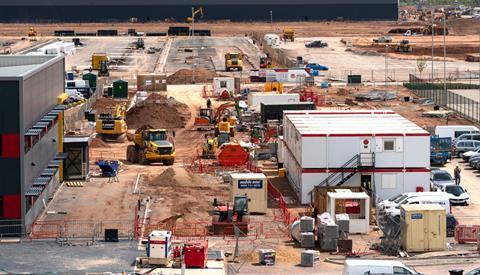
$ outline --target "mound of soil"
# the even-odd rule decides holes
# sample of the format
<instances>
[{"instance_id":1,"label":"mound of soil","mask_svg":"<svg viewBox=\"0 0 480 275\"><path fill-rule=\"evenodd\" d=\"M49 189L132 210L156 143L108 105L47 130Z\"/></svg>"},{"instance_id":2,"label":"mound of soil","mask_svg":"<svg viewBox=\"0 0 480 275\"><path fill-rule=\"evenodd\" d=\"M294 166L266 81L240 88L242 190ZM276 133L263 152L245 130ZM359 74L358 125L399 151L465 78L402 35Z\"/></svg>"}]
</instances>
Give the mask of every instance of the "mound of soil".
<instances>
[{"instance_id":1,"label":"mound of soil","mask_svg":"<svg viewBox=\"0 0 480 275\"><path fill-rule=\"evenodd\" d=\"M111 147L108 143L104 142L101 138L97 137L96 137L94 138L93 138L91 143L90 146L92 148L109 148Z\"/></svg>"},{"instance_id":2,"label":"mound of soil","mask_svg":"<svg viewBox=\"0 0 480 275\"><path fill-rule=\"evenodd\" d=\"M160 95L151 94L147 99L140 104L134 107L127 112L127 124L130 129L136 129L147 124L155 128L164 128L168 129L185 127L186 123L191 117L190 109L186 104L179 102L172 97L168 98Z\"/></svg>"},{"instance_id":3,"label":"mound of soil","mask_svg":"<svg viewBox=\"0 0 480 275\"><path fill-rule=\"evenodd\" d=\"M192 82L193 71L189 69L182 69L167 77L167 84L191 84ZM217 76L217 74L213 71L208 70L199 68L195 70L195 83L204 83L212 81L213 78Z\"/></svg>"}]
</instances>

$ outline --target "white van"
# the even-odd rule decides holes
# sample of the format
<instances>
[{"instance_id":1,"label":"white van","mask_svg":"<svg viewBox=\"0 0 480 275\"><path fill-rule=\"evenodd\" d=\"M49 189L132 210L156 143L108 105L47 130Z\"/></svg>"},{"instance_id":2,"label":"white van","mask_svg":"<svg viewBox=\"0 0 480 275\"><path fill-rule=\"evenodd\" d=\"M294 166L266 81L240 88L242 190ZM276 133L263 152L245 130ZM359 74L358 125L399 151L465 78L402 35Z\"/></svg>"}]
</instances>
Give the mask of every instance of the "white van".
<instances>
[{"instance_id":1,"label":"white van","mask_svg":"<svg viewBox=\"0 0 480 275\"><path fill-rule=\"evenodd\" d=\"M395 216L399 216L400 214L400 205L419 204L438 204L444 208L446 212L446 214L451 214L450 200L448 194L444 192L436 192L439 194L436 196L419 196L408 198L397 206L386 209L385 208L385 213L388 215Z\"/></svg>"},{"instance_id":2,"label":"white van","mask_svg":"<svg viewBox=\"0 0 480 275\"><path fill-rule=\"evenodd\" d=\"M385 200L377 204L377 208L380 210L387 209L389 208L398 206L406 201L407 199L415 197L424 196L422 197L431 196L438 196L443 194L444 193L438 192L409 192L399 195L395 196L387 200Z\"/></svg>"},{"instance_id":3,"label":"white van","mask_svg":"<svg viewBox=\"0 0 480 275\"><path fill-rule=\"evenodd\" d=\"M449 137L453 140L452 141L456 139L460 136L464 134L475 133L479 133L480 131L478 127L470 125L439 125L441 126L436 126L435 131L435 135L437 135L440 137Z\"/></svg>"},{"instance_id":4,"label":"white van","mask_svg":"<svg viewBox=\"0 0 480 275\"><path fill-rule=\"evenodd\" d=\"M420 274L412 268L408 267L399 261L387 260L345 260L343 275L357 275L380 274Z\"/></svg>"}]
</instances>

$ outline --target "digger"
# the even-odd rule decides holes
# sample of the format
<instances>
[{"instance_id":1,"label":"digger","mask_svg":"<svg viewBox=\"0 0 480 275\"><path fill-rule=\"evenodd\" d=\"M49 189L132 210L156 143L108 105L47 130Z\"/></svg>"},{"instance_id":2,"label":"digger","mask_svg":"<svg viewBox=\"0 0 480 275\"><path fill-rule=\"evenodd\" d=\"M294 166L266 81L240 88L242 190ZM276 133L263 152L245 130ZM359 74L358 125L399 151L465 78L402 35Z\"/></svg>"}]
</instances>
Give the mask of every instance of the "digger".
<instances>
[{"instance_id":1,"label":"digger","mask_svg":"<svg viewBox=\"0 0 480 275\"><path fill-rule=\"evenodd\" d=\"M155 129L149 125L145 125L136 130L135 134L132 136L128 136L129 141L133 141L133 145L129 145L127 148L127 160L132 163L138 163L142 165L148 165L151 163L162 163L169 166L174 164L175 154L175 148L173 140L174 133L173 131L171 136L166 129Z\"/></svg>"},{"instance_id":2,"label":"digger","mask_svg":"<svg viewBox=\"0 0 480 275\"><path fill-rule=\"evenodd\" d=\"M122 104L117 104L113 113L109 112L101 113L98 117L96 121L96 132L101 135L103 140L108 141L117 141L127 132L126 113L126 104L124 103Z\"/></svg>"},{"instance_id":3,"label":"digger","mask_svg":"<svg viewBox=\"0 0 480 275\"><path fill-rule=\"evenodd\" d=\"M242 233L246 235L248 234L248 227L250 220L248 205L249 199L245 196L235 196L233 202L219 203L215 198L213 202L212 221L212 227L213 235L234 235L234 231L233 227L234 225L239 228Z\"/></svg>"},{"instance_id":4,"label":"digger","mask_svg":"<svg viewBox=\"0 0 480 275\"><path fill-rule=\"evenodd\" d=\"M215 137L211 136L207 134L206 136L205 134L205 141L202 148L202 153L201 157L205 159L215 159L216 157L216 152L218 148L219 144L218 143L218 139Z\"/></svg>"},{"instance_id":5,"label":"digger","mask_svg":"<svg viewBox=\"0 0 480 275\"><path fill-rule=\"evenodd\" d=\"M218 107L214 115L212 109L208 107L206 108L200 108L199 115L195 118L194 122L194 126L197 130L202 131L208 131L219 127L215 124L220 121L220 117L226 113L230 113L230 110L227 109L233 107L237 108L237 103L232 102L228 102L223 104ZM229 115L228 120L232 129L235 127L236 122L236 118Z\"/></svg>"},{"instance_id":6,"label":"digger","mask_svg":"<svg viewBox=\"0 0 480 275\"><path fill-rule=\"evenodd\" d=\"M241 53L226 53L225 56L225 67L226 71L229 71L233 69L237 69L237 71L242 71L243 69L243 54Z\"/></svg>"}]
</instances>

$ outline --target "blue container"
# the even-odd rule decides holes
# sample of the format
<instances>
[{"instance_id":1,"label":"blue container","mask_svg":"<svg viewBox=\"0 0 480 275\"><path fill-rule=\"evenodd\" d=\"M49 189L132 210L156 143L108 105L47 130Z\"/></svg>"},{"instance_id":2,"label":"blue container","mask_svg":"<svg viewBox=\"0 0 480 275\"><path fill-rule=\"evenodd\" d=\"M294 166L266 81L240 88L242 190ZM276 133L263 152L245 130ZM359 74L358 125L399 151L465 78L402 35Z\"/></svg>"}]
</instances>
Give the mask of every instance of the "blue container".
<instances>
[{"instance_id":1,"label":"blue container","mask_svg":"<svg viewBox=\"0 0 480 275\"><path fill-rule=\"evenodd\" d=\"M66 75L66 79L69 80L74 80L74 72L67 72Z\"/></svg>"}]
</instances>

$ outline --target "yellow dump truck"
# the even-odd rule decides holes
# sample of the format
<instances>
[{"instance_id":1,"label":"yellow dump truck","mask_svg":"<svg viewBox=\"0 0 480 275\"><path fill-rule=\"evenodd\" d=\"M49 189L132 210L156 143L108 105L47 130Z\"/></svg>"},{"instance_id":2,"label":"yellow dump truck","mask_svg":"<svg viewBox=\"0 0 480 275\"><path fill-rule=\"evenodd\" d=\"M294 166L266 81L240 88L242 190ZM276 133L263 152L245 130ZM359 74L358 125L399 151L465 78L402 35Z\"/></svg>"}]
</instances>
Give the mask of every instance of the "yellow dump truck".
<instances>
[{"instance_id":1,"label":"yellow dump truck","mask_svg":"<svg viewBox=\"0 0 480 275\"><path fill-rule=\"evenodd\" d=\"M147 165L151 163L162 163L165 165L173 165L175 157L175 148L173 140L173 136L169 136L169 132L165 129L154 129L150 126L143 126L136 131L133 137L129 137L129 140L134 144L127 147L127 160L131 163L138 163L142 165Z\"/></svg>"},{"instance_id":2,"label":"yellow dump truck","mask_svg":"<svg viewBox=\"0 0 480 275\"><path fill-rule=\"evenodd\" d=\"M108 56L105 54L107 53L94 53L92 56L92 63L91 68L94 70L100 70L102 62L108 62Z\"/></svg>"},{"instance_id":3,"label":"yellow dump truck","mask_svg":"<svg viewBox=\"0 0 480 275\"><path fill-rule=\"evenodd\" d=\"M239 71L242 71L243 69L243 54L241 53L229 53L225 54L225 67L226 71L231 71L229 70L235 69Z\"/></svg>"},{"instance_id":4,"label":"yellow dump truck","mask_svg":"<svg viewBox=\"0 0 480 275\"><path fill-rule=\"evenodd\" d=\"M289 28L285 28L284 30L283 28L283 37L284 41L291 41L293 42L295 38L295 34L294 30Z\"/></svg>"}]
</instances>

